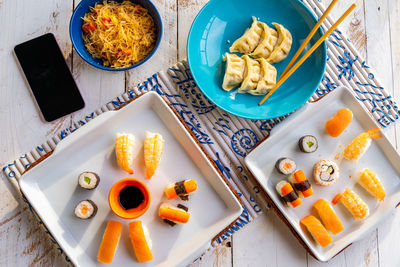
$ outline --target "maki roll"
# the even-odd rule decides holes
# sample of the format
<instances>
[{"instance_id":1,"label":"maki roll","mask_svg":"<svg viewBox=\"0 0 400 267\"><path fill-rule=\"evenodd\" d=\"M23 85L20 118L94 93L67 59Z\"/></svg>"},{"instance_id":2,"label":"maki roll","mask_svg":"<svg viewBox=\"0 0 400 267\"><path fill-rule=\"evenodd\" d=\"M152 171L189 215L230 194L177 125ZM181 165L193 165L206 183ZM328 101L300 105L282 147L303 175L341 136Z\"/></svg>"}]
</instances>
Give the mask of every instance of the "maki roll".
<instances>
[{"instance_id":1,"label":"maki roll","mask_svg":"<svg viewBox=\"0 0 400 267\"><path fill-rule=\"evenodd\" d=\"M172 226L176 224L184 224L188 222L190 217L190 213L188 213L188 208L182 205L175 206L171 204L164 202L160 205L159 212L159 217L161 217L164 221Z\"/></svg>"},{"instance_id":2,"label":"maki roll","mask_svg":"<svg viewBox=\"0 0 400 267\"><path fill-rule=\"evenodd\" d=\"M296 168L296 164L292 159L288 158L282 158L278 159L275 165L276 169L282 174L287 175L289 175L295 172Z\"/></svg>"},{"instance_id":3,"label":"maki roll","mask_svg":"<svg viewBox=\"0 0 400 267\"><path fill-rule=\"evenodd\" d=\"M317 138L311 135L307 135L300 138L298 143L301 151L307 153L311 153L316 151L318 147L318 143Z\"/></svg>"},{"instance_id":4,"label":"maki roll","mask_svg":"<svg viewBox=\"0 0 400 267\"><path fill-rule=\"evenodd\" d=\"M96 173L92 172L84 172L80 174L78 178L78 185L83 188L89 190L91 190L97 187L100 181L100 179L98 175Z\"/></svg>"},{"instance_id":5,"label":"maki roll","mask_svg":"<svg viewBox=\"0 0 400 267\"><path fill-rule=\"evenodd\" d=\"M323 186L329 186L335 183L339 178L339 168L335 162L328 160L321 160L315 164L314 167L314 178L317 184Z\"/></svg>"},{"instance_id":6,"label":"maki roll","mask_svg":"<svg viewBox=\"0 0 400 267\"><path fill-rule=\"evenodd\" d=\"M84 200L80 202L79 202L75 208L74 212L77 218L78 217L80 219L88 219L93 217L96 215L98 208L96 204L92 201L90 200Z\"/></svg>"},{"instance_id":7,"label":"maki roll","mask_svg":"<svg viewBox=\"0 0 400 267\"><path fill-rule=\"evenodd\" d=\"M191 179L187 180L181 181L180 182L172 183L167 186L165 190L165 193L168 199L169 200L174 198L178 196L183 200L188 200L188 195L197 190L197 184L195 180Z\"/></svg>"},{"instance_id":8,"label":"maki roll","mask_svg":"<svg viewBox=\"0 0 400 267\"><path fill-rule=\"evenodd\" d=\"M276 189L279 194L285 203L289 205L294 208L301 205L302 204L302 200L301 200L293 189L293 187L287 182L283 180L276 185Z\"/></svg>"},{"instance_id":9,"label":"maki roll","mask_svg":"<svg viewBox=\"0 0 400 267\"><path fill-rule=\"evenodd\" d=\"M293 174L289 176L289 181L293 186L296 191L300 197L306 198L313 195L313 190L310 183L302 170L298 170Z\"/></svg>"}]
</instances>

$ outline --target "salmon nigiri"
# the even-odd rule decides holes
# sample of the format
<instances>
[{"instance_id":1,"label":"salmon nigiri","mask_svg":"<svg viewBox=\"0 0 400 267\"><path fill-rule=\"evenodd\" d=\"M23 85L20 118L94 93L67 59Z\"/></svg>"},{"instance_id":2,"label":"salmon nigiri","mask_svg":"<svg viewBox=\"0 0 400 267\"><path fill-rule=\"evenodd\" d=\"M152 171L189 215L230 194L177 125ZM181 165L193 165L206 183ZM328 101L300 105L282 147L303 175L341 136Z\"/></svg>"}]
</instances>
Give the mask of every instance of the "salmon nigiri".
<instances>
[{"instance_id":1,"label":"salmon nigiri","mask_svg":"<svg viewBox=\"0 0 400 267\"><path fill-rule=\"evenodd\" d=\"M144 226L141 221L132 221L129 225L129 229L131 241L138 262L145 262L150 261L154 258L153 257L151 250L151 241L148 234L147 230Z\"/></svg>"},{"instance_id":2,"label":"salmon nigiri","mask_svg":"<svg viewBox=\"0 0 400 267\"><path fill-rule=\"evenodd\" d=\"M133 171L130 166L133 163L134 157L133 151L135 143L135 138L132 134L122 133L117 133L116 138L115 148L117 160L118 164L122 169L130 174L133 174Z\"/></svg>"},{"instance_id":3,"label":"salmon nigiri","mask_svg":"<svg viewBox=\"0 0 400 267\"><path fill-rule=\"evenodd\" d=\"M344 230L344 227L341 221L332 208L329 203L329 202L323 199L320 199L314 203L313 207L316 209L321 220L326 229L331 232L335 235Z\"/></svg>"},{"instance_id":4,"label":"salmon nigiri","mask_svg":"<svg viewBox=\"0 0 400 267\"><path fill-rule=\"evenodd\" d=\"M296 191L301 197L306 198L313 195L313 190L310 183L302 170L298 170L289 176L289 182L293 184L293 186Z\"/></svg>"},{"instance_id":5,"label":"salmon nigiri","mask_svg":"<svg viewBox=\"0 0 400 267\"><path fill-rule=\"evenodd\" d=\"M367 204L352 190L348 188L346 188L344 192L337 195L336 195L332 201L333 205L340 201L353 216L356 219L362 219L366 218L369 214L369 209Z\"/></svg>"},{"instance_id":6,"label":"salmon nigiri","mask_svg":"<svg viewBox=\"0 0 400 267\"><path fill-rule=\"evenodd\" d=\"M120 222L112 221L108 221L102 240L99 250L97 258L98 261L104 263L111 263L118 245L121 234L122 227L122 223Z\"/></svg>"},{"instance_id":7,"label":"salmon nigiri","mask_svg":"<svg viewBox=\"0 0 400 267\"><path fill-rule=\"evenodd\" d=\"M164 140L162 136L160 134L156 133L146 132L146 138L144 142L144 158L146 169L146 178L149 179L153 176L156 170L162 155L163 150Z\"/></svg>"},{"instance_id":8,"label":"salmon nigiri","mask_svg":"<svg viewBox=\"0 0 400 267\"><path fill-rule=\"evenodd\" d=\"M304 225L310 233L313 238L322 246L320 247L325 247L329 245L332 241L332 237L319 220L315 217L311 215L309 215L301 220L300 223Z\"/></svg>"},{"instance_id":9,"label":"salmon nigiri","mask_svg":"<svg viewBox=\"0 0 400 267\"><path fill-rule=\"evenodd\" d=\"M178 196L183 200L188 200L188 195L197 190L197 184L195 180L191 179L187 180L181 181L180 182L172 183L167 186L165 190L165 193L168 199L169 200L174 198Z\"/></svg>"},{"instance_id":10,"label":"salmon nigiri","mask_svg":"<svg viewBox=\"0 0 400 267\"><path fill-rule=\"evenodd\" d=\"M362 156L367 150L371 144L371 139L374 138L380 138L381 134L377 133L381 130L378 128L376 128L361 134L357 137L345 148L344 153L344 157L348 160L356 161L362 157Z\"/></svg>"},{"instance_id":11,"label":"salmon nigiri","mask_svg":"<svg viewBox=\"0 0 400 267\"><path fill-rule=\"evenodd\" d=\"M337 114L327 121L325 125L326 131L330 136L334 137L338 137L347 127L351 122L353 118L353 116L352 111L346 108L341 108L337 113Z\"/></svg>"},{"instance_id":12,"label":"salmon nigiri","mask_svg":"<svg viewBox=\"0 0 400 267\"><path fill-rule=\"evenodd\" d=\"M382 183L378 176L371 170L367 168L366 168L361 171L360 176L357 182L373 196L377 198L381 201L383 201L386 195L386 193Z\"/></svg>"},{"instance_id":13,"label":"salmon nigiri","mask_svg":"<svg viewBox=\"0 0 400 267\"><path fill-rule=\"evenodd\" d=\"M186 207L182 205L175 206L171 204L164 202L160 205L159 211L159 215L162 219L166 220L166 222L172 225L177 224L183 224L187 223L190 217L190 214L186 211L188 211Z\"/></svg>"}]
</instances>

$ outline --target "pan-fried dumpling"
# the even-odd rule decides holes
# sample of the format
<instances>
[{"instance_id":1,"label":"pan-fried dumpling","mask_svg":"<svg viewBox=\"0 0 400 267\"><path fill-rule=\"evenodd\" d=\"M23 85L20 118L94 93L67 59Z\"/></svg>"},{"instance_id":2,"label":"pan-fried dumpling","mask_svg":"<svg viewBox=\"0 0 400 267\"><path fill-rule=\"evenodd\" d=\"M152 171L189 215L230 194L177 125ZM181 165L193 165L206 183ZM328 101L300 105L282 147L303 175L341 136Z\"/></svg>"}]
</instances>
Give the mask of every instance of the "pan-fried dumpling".
<instances>
[{"instance_id":1,"label":"pan-fried dumpling","mask_svg":"<svg viewBox=\"0 0 400 267\"><path fill-rule=\"evenodd\" d=\"M286 58L288 55L290 51L292 43L292 37L290 33L286 28L281 25L277 23L272 23L275 27L277 29L278 35L278 40L276 45L270 56L267 59L268 62L273 63L279 62Z\"/></svg>"},{"instance_id":2,"label":"pan-fried dumpling","mask_svg":"<svg viewBox=\"0 0 400 267\"><path fill-rule=\"evenodd\" d=\"M246 65L244 73L244 79L238 91L240 93L245 93L251 90L253 90L257 87L259 79L260 79L260 66L259 62L253 59L246 55L241 56L245 60Z\"/></svg>"},{"instance_id":3,"label":"pan-fried dumpling","mask_svg":"<svg viewBox=\"0 0 400 267\"><path fill-rule=\"evenodd\" d=\"M278 40L278 35L277 31L273 29L266 24L262 22L263 31L260 40L260 42L256 48L250 55L256 58L260 58L261 57L267 59L270 55L271 53L274 49Z\"/></svg>"},{"instance_id":4,"label":"pan-fried dumpling","mask_svg":"<svg viewBox=\"0 0 400 267\"><path fill-rule=\"evenodd\" d=\"M250 28L246 30L244 34L238 39L236 40L230 48L230 52L237 52L245 54L248 54L252 52L256 48L259 43L263 30L262 25L263 24L256 19L258 18L253 17L253 22Z\"/></svg>"},{"instance_id":5,"label":"pan-fried dumpling","mask_svg":"<svg viewBox=\"0 0 400 267\"><path fill-rule=\"evenodd\" d=\"M235 54L232 54L226 53L223 58L224 61L226 61L226 65L224 78L222 88L227 91L229 91L236 87L240 85L240 84L243 80L244 76L245 65L245 61L241 58Z\"/></svg>"},{"instance_id":6,"label":"pan-fried dumpling","mask_svg":"<svg viewBox=\"0 0 400 267\"><path fill-rule=\"evenodd\" d=\"M250 94L257 95L263 95L267 93L275 86L276 82L277 72L276 68L269 63L268 63L266 59L262 58L257 59L257 60L260 64L260 78L258 83L256 89L252 90L249 91Z\"/></svg>"}]
</instances>

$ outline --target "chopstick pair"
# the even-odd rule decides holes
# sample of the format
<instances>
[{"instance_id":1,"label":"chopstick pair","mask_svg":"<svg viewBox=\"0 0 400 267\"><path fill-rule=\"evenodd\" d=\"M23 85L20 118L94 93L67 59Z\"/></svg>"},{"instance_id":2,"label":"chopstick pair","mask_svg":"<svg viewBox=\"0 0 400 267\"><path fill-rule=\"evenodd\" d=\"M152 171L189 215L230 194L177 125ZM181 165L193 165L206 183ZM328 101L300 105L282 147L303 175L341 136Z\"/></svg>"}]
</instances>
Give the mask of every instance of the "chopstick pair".
<instances>
[{"instance_id":1,"label":"chopstick pair","mask_svg":"<svg viewBox=\"0 0 400 267\"><path fill-rule=\"evenodd\" d=\"M343 14L328 30L306 53L302 56L296 64L294 64L295 62L316 32L328 15L334 6L339 0L333 0L329 6L318 21L296 53L284 71L281 75L276 84L264 98L260 101L258 105L262 105L264 101L265 101L286 81L297 69L329 36L348 15L353 11L356 6L357 5L353 3Z\"/></svg>"}]
</instances>

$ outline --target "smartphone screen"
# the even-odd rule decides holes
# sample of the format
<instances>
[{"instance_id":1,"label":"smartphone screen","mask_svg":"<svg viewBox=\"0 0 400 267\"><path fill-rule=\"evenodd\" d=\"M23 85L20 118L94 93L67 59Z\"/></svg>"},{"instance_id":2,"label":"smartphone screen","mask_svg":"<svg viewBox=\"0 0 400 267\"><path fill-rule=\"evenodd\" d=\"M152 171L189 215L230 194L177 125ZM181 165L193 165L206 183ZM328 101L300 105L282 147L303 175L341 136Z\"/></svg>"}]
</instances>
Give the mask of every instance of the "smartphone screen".
<instances>
[{"instance_id":1,"label":"smartphone screen","mask_svg":"<svg viewBox=\"0 0 400 267\"><path fill-rule=\"evenodd\" d=\"M45 120L49 122L78 110L84 107L84 101L69 69L53 34L49 33L15 46L14 51L16 55L36 100Z\"/></svg>"}]
</instances>

